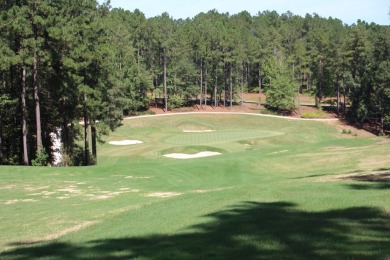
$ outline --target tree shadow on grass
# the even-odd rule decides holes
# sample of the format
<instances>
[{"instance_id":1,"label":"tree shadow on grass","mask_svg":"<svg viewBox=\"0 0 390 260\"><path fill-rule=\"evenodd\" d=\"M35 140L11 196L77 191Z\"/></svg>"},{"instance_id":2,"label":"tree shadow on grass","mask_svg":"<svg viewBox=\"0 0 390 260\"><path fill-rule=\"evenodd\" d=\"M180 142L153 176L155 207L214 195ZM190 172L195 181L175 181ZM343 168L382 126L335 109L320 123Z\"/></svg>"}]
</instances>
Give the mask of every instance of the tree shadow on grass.
<instances>
[{"instance_id":1,"label":"tree shadow on grass","mask_svg":"<svg viewBox=\"0 0 390 260\"><path fill-rule=\"evenodd\" d=\"M343 178L345 180L351 180L359 182L363 182L361 183L349 184L347 186L352 189L359 190L381 190L390 189L390 170L387 168L383 168L376 170L372 173L361 174L357 175L353 175Z\"/></svg>"},{"instance_id":2,"label":"tree shadow on grass","mask_svg":"<svg viewBox=\"0 0 390 260\"><path fill-rule=\"evenodd\" d=\"M1 254L0 258L32 259L46 257L52 259L83 259L87 258L100 259L127 259L131 258L156 259L267 259L291 258L296 259L314 259L318 258L333 259L350 259L359 258L386 259L390 257L390 216L379 209L366 207L314 212L304 211L293 204L284 202L270 203L246 202L228 209L205 216L208 222L190 227L182 233L167 235L160 234L142 237L136 237L96 240L76 245L71 243L57 242L37 245L29 247L19 247L11 251ZM127 228L125 222L122 228Z\"/></svg>"},{"instance_id":3,"label":"tree shadow on grass","mask_svg":"<svg viewBox=\"0 0 390 260\"><path fill-rule=\"evenodd\" d=\"M390 183L366 183L362 184L351 184L345 185L349 188L355 190L385 190L390 189Z\"/></svg>"}]
</instances>

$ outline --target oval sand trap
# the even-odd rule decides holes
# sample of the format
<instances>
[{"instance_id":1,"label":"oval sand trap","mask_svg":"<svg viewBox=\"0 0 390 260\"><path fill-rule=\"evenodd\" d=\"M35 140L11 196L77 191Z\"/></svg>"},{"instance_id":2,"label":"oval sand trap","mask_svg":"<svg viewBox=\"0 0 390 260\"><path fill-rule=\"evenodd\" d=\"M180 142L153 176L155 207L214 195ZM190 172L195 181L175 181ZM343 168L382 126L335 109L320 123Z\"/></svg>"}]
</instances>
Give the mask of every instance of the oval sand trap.
<instances>
[{"instance_id":1,"label":"oval sand trap","mask_svg":"<svg viewBox=\"0 0 390 260\"><path fill-rule=\"evenodd\" d=\"M137 140L124 140L122 141L113 141L109 142L109 144L114 145L130 145L141 144L144 142Z\"/></svg>"},{"instance_id":2,"label":"oval sand trap","mask_svg":"<svg viewBox=\"0 0 390 260\"><path fill-rule=\"evenodd\" d=\"M191 154L175 153L169 154L163 155L168 158L179 159L190 159L206 157L221 155L222 154L218 152L214 152L204 151L205 152L200 152L196 154Z\"/></svg>"}]
</instances>

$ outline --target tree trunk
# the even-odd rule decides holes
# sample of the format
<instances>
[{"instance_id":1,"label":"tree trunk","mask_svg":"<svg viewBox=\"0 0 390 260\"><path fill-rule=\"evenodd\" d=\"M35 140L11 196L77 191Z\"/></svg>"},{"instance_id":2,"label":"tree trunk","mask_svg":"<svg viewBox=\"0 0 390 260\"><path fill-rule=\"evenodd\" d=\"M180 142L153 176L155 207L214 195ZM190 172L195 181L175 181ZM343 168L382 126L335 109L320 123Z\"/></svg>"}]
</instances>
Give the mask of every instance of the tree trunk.
<instances>
[{"instance_id":1,"label":"tree trunk","mask_svg":"<svg viewBox=\"0 0 390 260\"><path fill-rule=\"evenodd\" d=\"M298 112L299 116L301 114L300 105L301 107L300 100L300 94L304 79L304 74L301 74L300 86L299 84L298 88L297 99Z\"/></svg>"},{"instance_id":2,"label":"tree trunk","mask_svg":"<svg viewBox=\"0 0 390 260\"><path fill-rule=\"evenodd\" d=\"M338 117L340 113L340 85L341 84L337 83L337 113Z\"/></svg>"},{"instance_id":3,"label":"tree trunk","mask_svg":"<svg viewBox=\"0 0 390 260\"><path fill-rule=\"evenodd\" d=\"M207 64L206 62L205 69L205 80L204 95L204 101L205 109L207 109L207 92L208 84L207 77L208 75Z\"/></svg>"},{"instance_id":4,"label":"tree trunk","mask_svg":"<svg viewBox=\"0 0 390 260\"><path fill-rule=\"evenodd\" d=\"M322 107L321 106L322 91L323 77L323 63L321 59L320 61L320 77L317 91L315 101L315 106L318 108Z\"/></svg>"},{"instance_id":5,"label":"tree trunk","mask_svg":"<svg viewBox=\"0 0 390 260\"><path fill-rule=\"evenodd\" d=\"M3 126L2 122L1 111L0 113L0 166L3 162L2 143L3 130ZM6 86L6 81L4 77L4 74L3 77L3 86L4 90Z\"/></svg>"},{"instance_id":6,"label":"tree trunk","mask_svg":"<svg viewBox=\"0 0 390 260\"><path fill-rule=\"evenodd\" d=\"M34 52L33 62L33 66L34 94L35 105L36 125L36 140L37 144L36 149L37 154L41 152L42 146L41 122L40 106L39 93L38 70L38 59L36 49Z\"/></svg>"},{"instance_id":7,"label":"tree trunk","mask_svg":"<svg viewBox=\"0 0 390 260\"><path fill-rule=\"evenodd\" d=\"M0 115L0 165L2 164L3 160L2 145L2 126L3 128L2 123L1 113Z\"/></svg>"},{"instance_id":8,"label":"tree trunk","mask_svg":"<svg viewBox=\"0 0 390 260\"><path fill-rule=\"evenodd\" d=\"M346 111L346 90L344 80L343 78L343 116L345 115Z\"/></svg>"},{"instance_id":9,"label":"tree trunk","mask_svg":"<svg viewBox=\"0 0 390 260\"><path fill-rule=\"evenodd\" d=\"M153 83L154 83L155 93L154 92L155 96L155 108L158 108L157 95L157 93L158 79L157 75L155 75Z\"/></svg>"},{"instance_id":10,"label":"tree trunk","mask_svg":"<svg viewBox=\"0 0 390 260\"><path fill-rule=\"evenodd\" d=\"M232 110L233 100L233 84L232 69L232 62L230 62L230 110Z\"/></svg>"},{"instance_id":11,"label":"tree trunk","mask_svg":"<svg viewBox=\"0 0 390 260\"><path fill-rule=\"evenodd\" d=\"M380 134L383 135L384 133L384 114L382 110L380 120Z\"/></svg>"},{"instance_id":12,"label":"tree trunk","mask_svg":"<svg viewBox=\"0 0 390 260\"><path fill-rule=\"evenodd\" d=\"M241 87L241 106L243 105L244 101L243 95L244 93L244 79L246 72L245 74L246 70L245 67L245 63L243 63L242 68L242 72Z\"/></svg>"},{"instance_id":13,"label":"tree trunk","mask_svg":"<svg viewBox=\"0 0 390 260\"><path fill-rule=\"evenodd\" d=\"M227 82L225 81L227 81L226 62L224 58L224 106L226 109L227 97L226 93L227 91Z\"/></svg>"},{"instance_id":14,"label":"tree trunk","mask_svg":"<svg viewBox=\"0 0 390 260\"><path fill-rule=\"evenodd\" d=\"M26 69L27 68L23 67L22 72L22 89L21 93L22 113L22 125L23 145L23 164L25 165L29 165L28 151L27 142L27 115L26 96Z\"/></svg>"},{"instance_id":15,"label":"tree trunk","mask_svg":"<svg viewBox=\"0 0 390 260\"><path fill-rule=\"evenodd\" d=\"M94 163L97 164L97 144L96 140L97 138L95 122L93 122L93 124L91 126L91 130L92 146L92 156L93 154Z\"/></svg>"},{"instance_id":16,"label":"tree trunk","mask_svg":"<svg viewBox=\"0 0 390 260\"><path fill-rule=\"evenodd\" d=\"M217 94L218 88L218 67L216 66L215 82L214 93L214 106L215 108L218 107L217 96L218 92Z\"/></svg>"},{"instance_id":17,"label":"tree trunk","mask_svg":"<svg viewBox=\"0 0 390 260\"><path fill-rule=\"evenodd\" d=\"M200 108L202 108L203 102L202 98L203 92L203 61L201 57L201 63L200 78L200 100L199 105L200 103Z\"/></svg>"},{"instance_id":18,"label":"tree trunk","mask_svg":"<svg viewBox=\"0 0 390 260\"><path fill-rule=\"evenodd\" d=\"M169 111L168 110L168 104L167 87L167 60L165 54L164 56L164 91L165 107L165 112Z\"/></svg>"},{"instance_id":19,"label":"tree trunk","mask_svg":"<svg viewBox=\"0 0 390 260\"><path fill-rule=\"evenodd\" d=\"M258 74L258 78L259 94L259 102L258 106L261 107L261 102L262 86L262 80L261 69L261 65L259 62Z\"/></svg>"},{"instance_id":20,"label":"tree trunk","mask_svg":"<svg viewBox=\"0 0 390 260\"><path fill-rule=\"evenodd\" d=\"M72 164L72 166L75 166L74 148L74 135L75 137L74 128L74 123L71 123L70 130L70 135L69 139L70 138L69 142L70 148L70 157Z\"/></svg>"},{"instance_id":21,"label":"tree trunk","mask_svg":"<svg viewBox=\"0 0 390 260\"><path fill-rule=\"evenodd\" d=\"M86 101L87 103L87 98L85 94L84 97L84 102L85 100L84 107L84 133L85 151L85 166L91 165L90 164L90 159L89 140L89 124L88 111Z\"/></svg>"},{"instance_id":22,"label":"tree trunk","mask_svg":"<svg viewBox=\"0 0 390 260\"><path fill-rule=\"evenodd\" d=\"M63 149L62 154L63 158L68 158L69 146L70 141L69 136L69 132L67 120L66 116L64 114L63 119L63 123L61 132L61 140L63 147ZM66 159L61 161L65 164L62 166L68 166L68 162Z\"/></svg>"}]
</instances>

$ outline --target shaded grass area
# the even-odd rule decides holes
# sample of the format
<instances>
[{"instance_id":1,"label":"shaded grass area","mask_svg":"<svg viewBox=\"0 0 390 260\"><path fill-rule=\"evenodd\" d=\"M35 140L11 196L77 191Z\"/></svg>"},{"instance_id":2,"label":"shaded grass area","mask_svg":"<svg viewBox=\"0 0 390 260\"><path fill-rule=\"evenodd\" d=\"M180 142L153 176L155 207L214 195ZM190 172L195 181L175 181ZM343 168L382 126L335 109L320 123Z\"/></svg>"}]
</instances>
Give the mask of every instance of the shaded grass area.
<instances>
[{"instance_id":1,"label":"shaded grass area","mask_svg":"<svg viewBox=\"0 0 390 260\"><path fill-rule=\"evenodd\" d=\"M125 121L123 126L106 141L132 139L145 141L143 145L118 147L107 144L99 146L99 165L94 167L68 168L50 168L0 167L0 259L46 258L51 259L116 259L188 259L211 258L217 259L308 258L357 258L388 259L390 255L390 191L387 180L390 167L390 161L386 151L390 150L390 144L375 138L345 138L331 126L317 122L307 122L247 116L225 115L188 115L159 118L146 118ZM166 143L167 139L183 135L183 129L207 130L234 133L207 146L191 142L191 138L180 144ZM166 152L198 152L206 150L223 152L222 156L183 161L167 159L162 156ZM278 136L246 136L264 131L286 133Z\"/></svg>"},{"instance_id":2,"label":"shaded grass area","mask_svg":"<svg viewBox=\"0 0 390 260\"><path fill-rule=\"evenodd\" d=\"M115 259L128 258L153 259L189 259L212 258L216 259L259 258L324 258L328 259L341 258L363 258L384 259L390 256L390 217L379 209L366 207L350 208L320 212L312 212L300 210L293 203L285 202L261 203L248 201L232 206L224 210L207 215L209 222L191 227L196 232L184 232L180 234L166 235L159 234L139 237L110 238L87 241L83 243L57 242L28 247L20 247L13 251L2 254L3 257L33 258L52 257L56 259L82 258L86 257L98 259L105 258Z\"/></svg>"}]
</instances>

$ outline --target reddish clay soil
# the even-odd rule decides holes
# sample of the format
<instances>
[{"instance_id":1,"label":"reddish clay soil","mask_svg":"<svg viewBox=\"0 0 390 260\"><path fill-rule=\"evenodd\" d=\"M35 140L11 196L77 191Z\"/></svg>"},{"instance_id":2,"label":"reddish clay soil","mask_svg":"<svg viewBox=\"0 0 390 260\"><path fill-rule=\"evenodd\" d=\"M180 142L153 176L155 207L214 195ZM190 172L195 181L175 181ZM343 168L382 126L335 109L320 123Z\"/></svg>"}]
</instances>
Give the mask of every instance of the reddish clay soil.
<instances>
[{"instance_id":1,"label":"reddish clay soil","mask_svg":"<svg viewBox=\"0 0 390 260\"><path fill-rule=\"evenodd\" d=\"M241 105L234 105L231 110L228 102L225 107L220 105L219 107L213 107L209 105L205 106L204 104L202 107L198 104L192 106L175 109L165 112L162 106L157 108L152 106L148 109L157 114L177 113L184 112L227 112L250 113L258 113L266 108L262 105L266 102L266 98L262 93L261 98L261 102L262 106L259 107L258 102L259 98L259 94L253 93L245 93L244 96L244 103ZM312 97L304 96L302 95L300 99L303 104L295 111L289 115L285 115L297 118L302 117L299 115L308 112L318 112L318 109L314 106L314 101ZM324 118L332 119L337 117L337 115L324 109ZM313 105L307 105L311 103L313 103Z\"/></svg>"}]
</instances>

